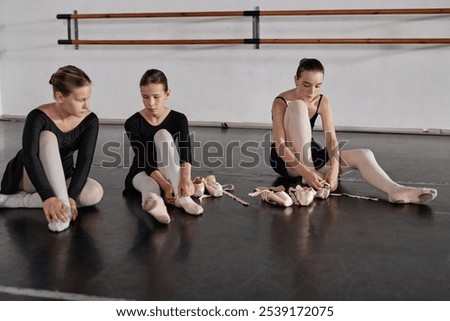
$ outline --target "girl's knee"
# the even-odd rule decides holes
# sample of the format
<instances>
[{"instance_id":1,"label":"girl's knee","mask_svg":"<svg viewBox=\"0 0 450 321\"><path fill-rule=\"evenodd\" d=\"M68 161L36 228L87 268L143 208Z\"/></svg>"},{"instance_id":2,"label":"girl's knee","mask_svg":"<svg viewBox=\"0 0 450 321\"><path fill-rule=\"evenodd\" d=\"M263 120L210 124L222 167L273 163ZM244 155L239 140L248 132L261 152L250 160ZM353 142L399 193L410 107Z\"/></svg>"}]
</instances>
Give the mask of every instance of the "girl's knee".
<instances>
[{"instance_id":1,"label":"girl's knee","mask_svg":"<svg viewBox=\"0 0 450 321\"><path fill-rule=\"evenodd\" d=\"M341 151L341 161L340 159L341 167L345 173L350 169L358 169L365 164L370 163L375 159L373 152L369 149L354 149L352 150L345 150Z\"/></svg>"},{"instance_id":2,"label":"girl's knee","mask_svg":"<svg viewBox=\"0 0 450 321\"><path fill-rule=\"evenodd\" d=\"M165 129L161 129L157 131L154 136L154 139L158 141L169 141L173 140L172 136L169 131L168 131Z\"/></svg>"},{"instance_id":3,"label":"girl's knee","mask_svg":"<svg viewBox=\"0 0 450 321\"><path fill-rule=\"evenodd\" d=\"M47 130L45 130L40 133L40 144L57 143L57 139L56 135L52 132Z\"/></svg>"},{"instance_id":4,"label":"girl's knee","mask_svg":"<svg viewBox=\"0 0 450 321\"><path fill-rule=\"evenodd\" d=\"M358 152L360 153L363 158L367 159L371 159L375 158L374 153L369 149L359 149Z\"/></svg>"},{"instance_id":5,"label":"girl's knee","mask_svg":"<svg viewBox=\"0 0 450 321\"><path fill-rule=\"evenodd\" d=\"M285 114L287 117L295 119L309 119L308 108L306 104L303 100L293 100L295 101L291 101L286 109Z\"/></svg>"},{"instance_id":6,"label":"girl's knee","mask_svg":"<svg viewBox=\"0 0 450 321\"><path fill-rule=\"evenodd\" d=\"M294 100L290 102L289 103L289 108L291 108L295 110L304 111L302 110L307 110L307 106L305 102L302 100Z\"/></svg>"},{"instance_id":7,"label":"girl's knee","mask_svg":"<svg viewBox=\"0 0 450 321\"><path fill-rule=\"evenodd\" d=\"M80 206L92 206L98 204L101 200L104 194L104 191L102 185L96 181L88 178L88 180L79 197L79 200Z\"/></svg>"}]
</instances>

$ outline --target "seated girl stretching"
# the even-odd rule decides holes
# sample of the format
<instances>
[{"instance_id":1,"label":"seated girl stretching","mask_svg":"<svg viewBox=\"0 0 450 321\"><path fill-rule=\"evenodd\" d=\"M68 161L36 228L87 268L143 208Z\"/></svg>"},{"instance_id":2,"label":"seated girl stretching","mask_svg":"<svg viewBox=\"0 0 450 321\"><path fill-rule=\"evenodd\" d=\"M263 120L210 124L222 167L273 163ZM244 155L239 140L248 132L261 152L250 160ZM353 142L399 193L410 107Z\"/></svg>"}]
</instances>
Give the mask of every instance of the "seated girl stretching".
<instances>
[{"instance_id":1,"label":"seated girl stretching","mask_svg":"<svg viewBox=\"0 0 450 321\"><path fill-rule=\"evenodd\" d=\"M154 68L145 72L140 81L140 91L144 107L125 121L125 129L134 153L133 161L125 180L124 196L134 190L141 192L143 209L161 223L168 224L170 220L164 201L182 208L189 214L198 215L203 212L203 208L191 199L194 192L194 187L191 177L191 145L189 135L188 121L185 115L181 113L168 108L165 103L170 95L167 78L163 72Z\"/></svg>"},{"instance_id":2,"label":"seated girl stretching","mask_svg":"<svg viewBox=\"0 0 450 321\"><path fill-rule=\"evenodd\" d=\"M89 100L91 93L91 82L88 76L78 68L70 65L58 69L51 77L50 82L53 88L55 102L44 104L31 111L27 116L23 131L22 148L15 157L7 165L1 184L0 207L17 208L21 207L32 208L42 208L48 223L48 227L51 231L60 232L68 228L71 220L75 220L78 214L77 206L91 206L97 204L103 196L103 188L98 182L88 177L90 170L96 144L99 126L98 118L89 108ZM74 165L74 154L77 150L77 159Z\"/></svg>"},{"instance_id":3,"label":"seated girl stretching","mask_svg":"<svg viewBox=\"0 0 450 321\"><path fill-rule=\"evenodd\" d=\"M324 66L316 59L302 59L294 76L295 88L285 91L276 97L272 106L272 132L275 143L271 147L271 164L274 170L283 177L302 177L302 181L318 191L329 184L331 191L335 191L338 186L338 175L346 173L354 169L359 170L363 178L374 187L386 193L389 201L393 203L410 203L421 204L433 200L437 195L437 190L429 188L418 188L403 186L393 181L378 164L372 152L366 149L344 150L340 152L333 121L331 105L328 99L319 92L324 78ZM321 117L326 144L326 148L322 148L312 138L312 130L318 116Z\"/></svg>"}]
</instances>

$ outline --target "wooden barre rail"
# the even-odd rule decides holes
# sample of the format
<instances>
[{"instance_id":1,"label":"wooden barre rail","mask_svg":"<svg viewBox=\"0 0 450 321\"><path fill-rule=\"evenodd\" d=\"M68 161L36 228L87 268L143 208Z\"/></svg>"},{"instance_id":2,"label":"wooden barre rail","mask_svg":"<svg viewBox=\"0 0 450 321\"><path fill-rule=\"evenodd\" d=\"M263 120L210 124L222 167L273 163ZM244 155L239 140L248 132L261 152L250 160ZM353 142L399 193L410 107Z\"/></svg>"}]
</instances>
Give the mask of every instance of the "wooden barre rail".
<instances>
[{"instance_id":1,"label":"wooden barre rail","mask_svg":"<svg viewBox=\"0 0 450 321\"><path fill-rule=\"evenodd\" d=\"M258 10L238 11L223 11L189 12L169 12L147 13L103 13L81 14L58 14L56 19L106 19L141 18L161 18L200 17L219 17L264 16L319 16L342 15L423 15L450 14L450 8L413 8L409 9L347 9L325 10L280 10L262 11Z\"/></svg>"},{"instance_id":2,"label":"wooden barre rail","mask_svg":"<svg viewBox=\"0 0 450 321\"><path fill-rule=\"evenodd\" d=\"M211 45L244 44L329 44L450 44L450 38L316 38L294 39L254 39L250 38L248 39L184 39L162 40L77 40L59 40L57 44L74 45Z\"/></svg>"},{"instance_id":3,"label":"wooden barre rail","mask_svg":"<svg viewBox=\"0 0 450 321\"><path fill-rule=\"evenodd\" d=\"M438 15L442 14L446 15L450 15L450 8L420 8L398 9L347 9L325 10L283 10L261 11L257 6L256 10L236 11L178 12L138 13L102 13L80 14L76 11L72 14L58 14L57 19L67 19L67 39L58 40L58 44L65 45L75 45L76 50L81 45L216 45L239 44L254 44L257 49L261 44L446 44L450 44L450 38L323 38L289 39L268 39L260 38L259 33L259 18L262 16L304 16L359 15ZM78 37L78 19L121 19L126 18L130 19L139 18L181 18L183 17L252 17L253 21L253 37L248 39L188 39L144 40L80 40ZM72 19L74 23L75 35L75 39L72 39L72 31L71 29Z\"/></svg>"}]
</instances>

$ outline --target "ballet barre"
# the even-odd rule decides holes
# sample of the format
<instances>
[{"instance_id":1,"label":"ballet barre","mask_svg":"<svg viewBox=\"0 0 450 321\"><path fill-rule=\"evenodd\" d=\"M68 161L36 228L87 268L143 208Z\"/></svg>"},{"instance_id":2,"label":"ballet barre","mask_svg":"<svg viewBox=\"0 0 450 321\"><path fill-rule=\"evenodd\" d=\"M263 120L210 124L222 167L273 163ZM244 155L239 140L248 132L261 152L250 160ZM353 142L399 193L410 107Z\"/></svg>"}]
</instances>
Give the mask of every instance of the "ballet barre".
<instances>
[{"instance_id":1,"label":"ballet barre","mask_svg":"<svg viewBox=\"0 0 450 321\"><path fill-rule=\"evenodd\" d=\"M58 40L59 45L74 45L77 50L80 45L227 45L252 44L258 49L261 44L437 44L446 45L450 44L450 38L366 38L298 38L285 39L271 38L260 38L260 16L340 16L371 15L450 15L450 8L423 8L377 9L346 9L324 10L259 10L258 6L256 10L232 11L179 12L157 12L135 13L90 13L80 14L75 10L73 14L58 14L57 19L67 20L67 38ZM88 19L126 19L185 18L202 18L204 17L252 17L252 37L240 39L158 39L151 40L141 39L132 40L128 39L117 40L109 39L97 40L79 39L79 20ZM74 39L72 39L72 22L74 29Z\"/></svg>"}]
</instances>

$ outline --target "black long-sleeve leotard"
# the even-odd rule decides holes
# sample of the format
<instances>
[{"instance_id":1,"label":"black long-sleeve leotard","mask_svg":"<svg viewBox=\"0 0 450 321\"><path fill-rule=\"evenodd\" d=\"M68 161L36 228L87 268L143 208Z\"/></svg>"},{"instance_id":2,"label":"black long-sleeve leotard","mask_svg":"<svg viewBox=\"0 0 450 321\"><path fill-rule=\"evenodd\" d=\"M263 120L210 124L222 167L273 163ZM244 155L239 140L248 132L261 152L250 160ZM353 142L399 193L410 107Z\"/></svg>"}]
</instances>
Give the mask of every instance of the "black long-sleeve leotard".
<instances>
[{"instance_id":1,"label":"black long-sleeve leotard","mask_svg":"<svg viewBox=\"0 0 450 321\"><path fill-rule=\"evenodd\" d=\"M27 116L23 131L22 148L18 153L8 164L3 177L1 185L1 194L8 194L16 193L22 176L24 166L33 185L43 201L51 197L55 196L52 188L46 176L39 157L39 140L41 131L51 131L57 137L60 155L65 177L67 178L71 177L71 181L68 189L68 196L74 199L78 197L87 180L90 170L93 158L98 135L99 125L98 117L92 112L83 119L75 128L68 132L62 132L56 125L44 112L39 109L34 109ZM74 163L74 154L77 150L77 156L76 163Z\"/></svg>"},{"instance_id":2,"label":"black long-sleeve leotard","mask_svg":"<svg viewBox=\"0 0 450 321\"><path fill-rule=\"evenodd\" d=\"M162 129L166 129L172 136L177 145L181 163L185 162L192 163L191 146L188 123L186 116L178 111L171 110L162 123L156 126L151 125L138 111L127 119L124 126L132 148L134 153L133 161L125 180L125 188L123 192L125 195L134 190L132 183L134 176L140 172L144 171L149 175L157 169L156 158L156 152L154 142L154 137L157 132Z\"/></svg>"}]
</instances>

